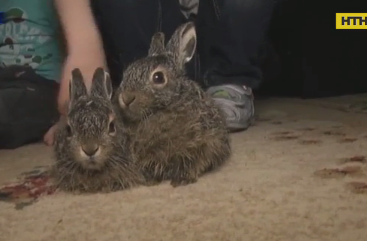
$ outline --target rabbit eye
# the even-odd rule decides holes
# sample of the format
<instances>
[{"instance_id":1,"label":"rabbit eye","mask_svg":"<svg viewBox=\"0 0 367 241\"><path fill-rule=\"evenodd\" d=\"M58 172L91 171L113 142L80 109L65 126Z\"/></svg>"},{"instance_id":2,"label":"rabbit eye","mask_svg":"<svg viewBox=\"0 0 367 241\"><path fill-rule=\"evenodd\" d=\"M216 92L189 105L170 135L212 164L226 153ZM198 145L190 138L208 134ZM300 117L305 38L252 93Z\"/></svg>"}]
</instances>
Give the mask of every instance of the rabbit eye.
<instances>
[{"instance_id":1,"label":"rabbit eye","mask_svg":"<svg viewBox=\"0 0 367 241\"><path fill-rule=\"evenodd\" d=\"M153 77L153 83L156 84L164 84L166 80L165 81L165 77L163 73L164 72L159 72L161 71L157 72L154 73L152 79Z\"/></svg>"},{"instance_id":2,"label":"rabbit eye","mask_svg":"<svg viewBox=\"0 0 367 241\"><path fill-rule=\"evenodd\" d=\"M70 136L72 135L72 131L70 125L67 125L66 128L67 135Z\"/></svg>"},{"instance_id":3,"label":"rabbit eye","mask_svg":"<svg viewBox=\"0 0 367 241\"><path fill-rule=\"evenodd\" d=\"M110 122L109 127L109 134L111 135L115 134L116 130L115 125L113 122Z\"/></svg>"}]
</instances>

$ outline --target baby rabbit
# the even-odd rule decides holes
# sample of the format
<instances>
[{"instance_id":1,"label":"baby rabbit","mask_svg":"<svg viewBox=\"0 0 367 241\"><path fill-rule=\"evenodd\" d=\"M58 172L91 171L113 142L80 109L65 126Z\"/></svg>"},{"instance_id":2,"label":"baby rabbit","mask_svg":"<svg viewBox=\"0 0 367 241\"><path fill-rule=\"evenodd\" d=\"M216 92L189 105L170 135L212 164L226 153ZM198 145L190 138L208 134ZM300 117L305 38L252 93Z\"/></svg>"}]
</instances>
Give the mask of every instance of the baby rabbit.
<instances>
[{"instance_id":1,"label":"baby rabbit","mask_svg":"<svg viewBox=\"0 0 367 241\"><path fill-rule=\"evenodd\" d=\"M111 104L112 86L108 73L101 68L97 68L94 74L90 91L88 92L83 80L82 72L78 69L72 70L72 77L69 88L70 94L70 99L68 116L64 122L60 124L56 134L54 150L56 158L56 162L53 167L52 176L55 180L58 187L64 191L81 192L94 192L101 191L105 192L114 191L131 187L142 183L144 179L143 175L138 172L138 170L130 160L129 150L127 146L127 136L123 130L122 123Z\"/></svg>"},{"instance_id":2,"label":"baby rabbit","mask_svg":"<svg viewBox=\"0 0 367 241\"><path fill-rule=\"evenodd\" d=\"M122 83L118 89L114 99L121 108L121 115L130 132L132 139L130 146L134 159L147 180L151 184L165 180L171 180L171 185L175 187L196 182L199 176L225 162L231 155L230 141L226 126L224 115L211 98L200 88L198 84L186 77L185 64L193 57L196 47L196 33L194 24L190 22L178 27L172 37L165 46L164 34L159 32L153 36L148 56L129 65L124 73Z\"/></svg>"}]
</instances>

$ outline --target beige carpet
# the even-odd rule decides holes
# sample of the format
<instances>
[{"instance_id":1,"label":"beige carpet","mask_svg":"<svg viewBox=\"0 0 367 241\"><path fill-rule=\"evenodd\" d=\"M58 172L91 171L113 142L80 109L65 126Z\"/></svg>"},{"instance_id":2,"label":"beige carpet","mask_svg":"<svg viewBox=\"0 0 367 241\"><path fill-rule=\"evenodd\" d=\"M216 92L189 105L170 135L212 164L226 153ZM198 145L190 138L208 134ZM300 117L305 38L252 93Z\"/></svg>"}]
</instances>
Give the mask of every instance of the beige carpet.
<instances>
[{"instance_id":1,"label":"beige carpet","mask_svg":"<svg viewBox=\"0 0 367 241\"><path fill-rule=\"evenodd\" d=\"M238 241L340 241L367 241L367 162L363 157L367 152L367 115L360 113L346 113L335 108L319 107L312 101L271 99L259 101L257 107L260 118L256 125L247 131L233 135L234 154L232 160L220 170L202 178L195 184L185 187L173 188L167 183L154 187L141 187L131 190L105 195L100 194L79 196L60 193L42 197L36 202L21 209L15 207L13 203L0 202L0 241L95 241ZM52 163L52 154L50 149L41 145L32 145L13 151L0 151L0 184L13 179L22 172L32 170L34 166Z\"/></svg>"}]
</instances>

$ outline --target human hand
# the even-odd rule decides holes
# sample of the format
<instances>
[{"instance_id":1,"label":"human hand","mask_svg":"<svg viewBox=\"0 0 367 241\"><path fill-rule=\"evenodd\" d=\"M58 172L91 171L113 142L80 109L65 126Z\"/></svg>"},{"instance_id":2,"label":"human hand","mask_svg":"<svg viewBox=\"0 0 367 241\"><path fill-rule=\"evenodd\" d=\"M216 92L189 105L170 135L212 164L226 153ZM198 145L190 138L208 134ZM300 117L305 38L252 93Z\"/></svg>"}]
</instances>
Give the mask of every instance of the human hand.
<instances>
[{"instance_id":1,"label":"human hand","mask_svg":"<svg viewBox=\"0 0 367 241\"><path fill-rule=\"evenodd\" d=\"M53 125L47 132L44 136L43 140L46 145L49 146L53 146L56 132L58 123L57 123Z\"/></svg>"}]
</instances>

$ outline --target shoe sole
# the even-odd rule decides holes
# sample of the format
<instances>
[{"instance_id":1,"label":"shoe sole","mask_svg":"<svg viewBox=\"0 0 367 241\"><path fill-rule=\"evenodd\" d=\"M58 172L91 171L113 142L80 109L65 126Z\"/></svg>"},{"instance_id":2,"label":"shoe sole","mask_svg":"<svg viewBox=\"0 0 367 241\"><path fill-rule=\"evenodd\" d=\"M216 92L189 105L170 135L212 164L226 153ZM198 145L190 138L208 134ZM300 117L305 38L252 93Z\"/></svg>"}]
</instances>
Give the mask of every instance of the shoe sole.
<instances>
[{"instance_id":1,"label":"shoe sole","mask_svg":"<svg viewBox=\"0 0 367 241\"><path fill-rule=\"evenodd\" d=\"M227 125L228 131L231 133L244 131L248 129L249 127L254 125L255 123L255 117L251 117L246 124L247 125L244 125L233 123Z\"/></svg>"}]
</instances>

